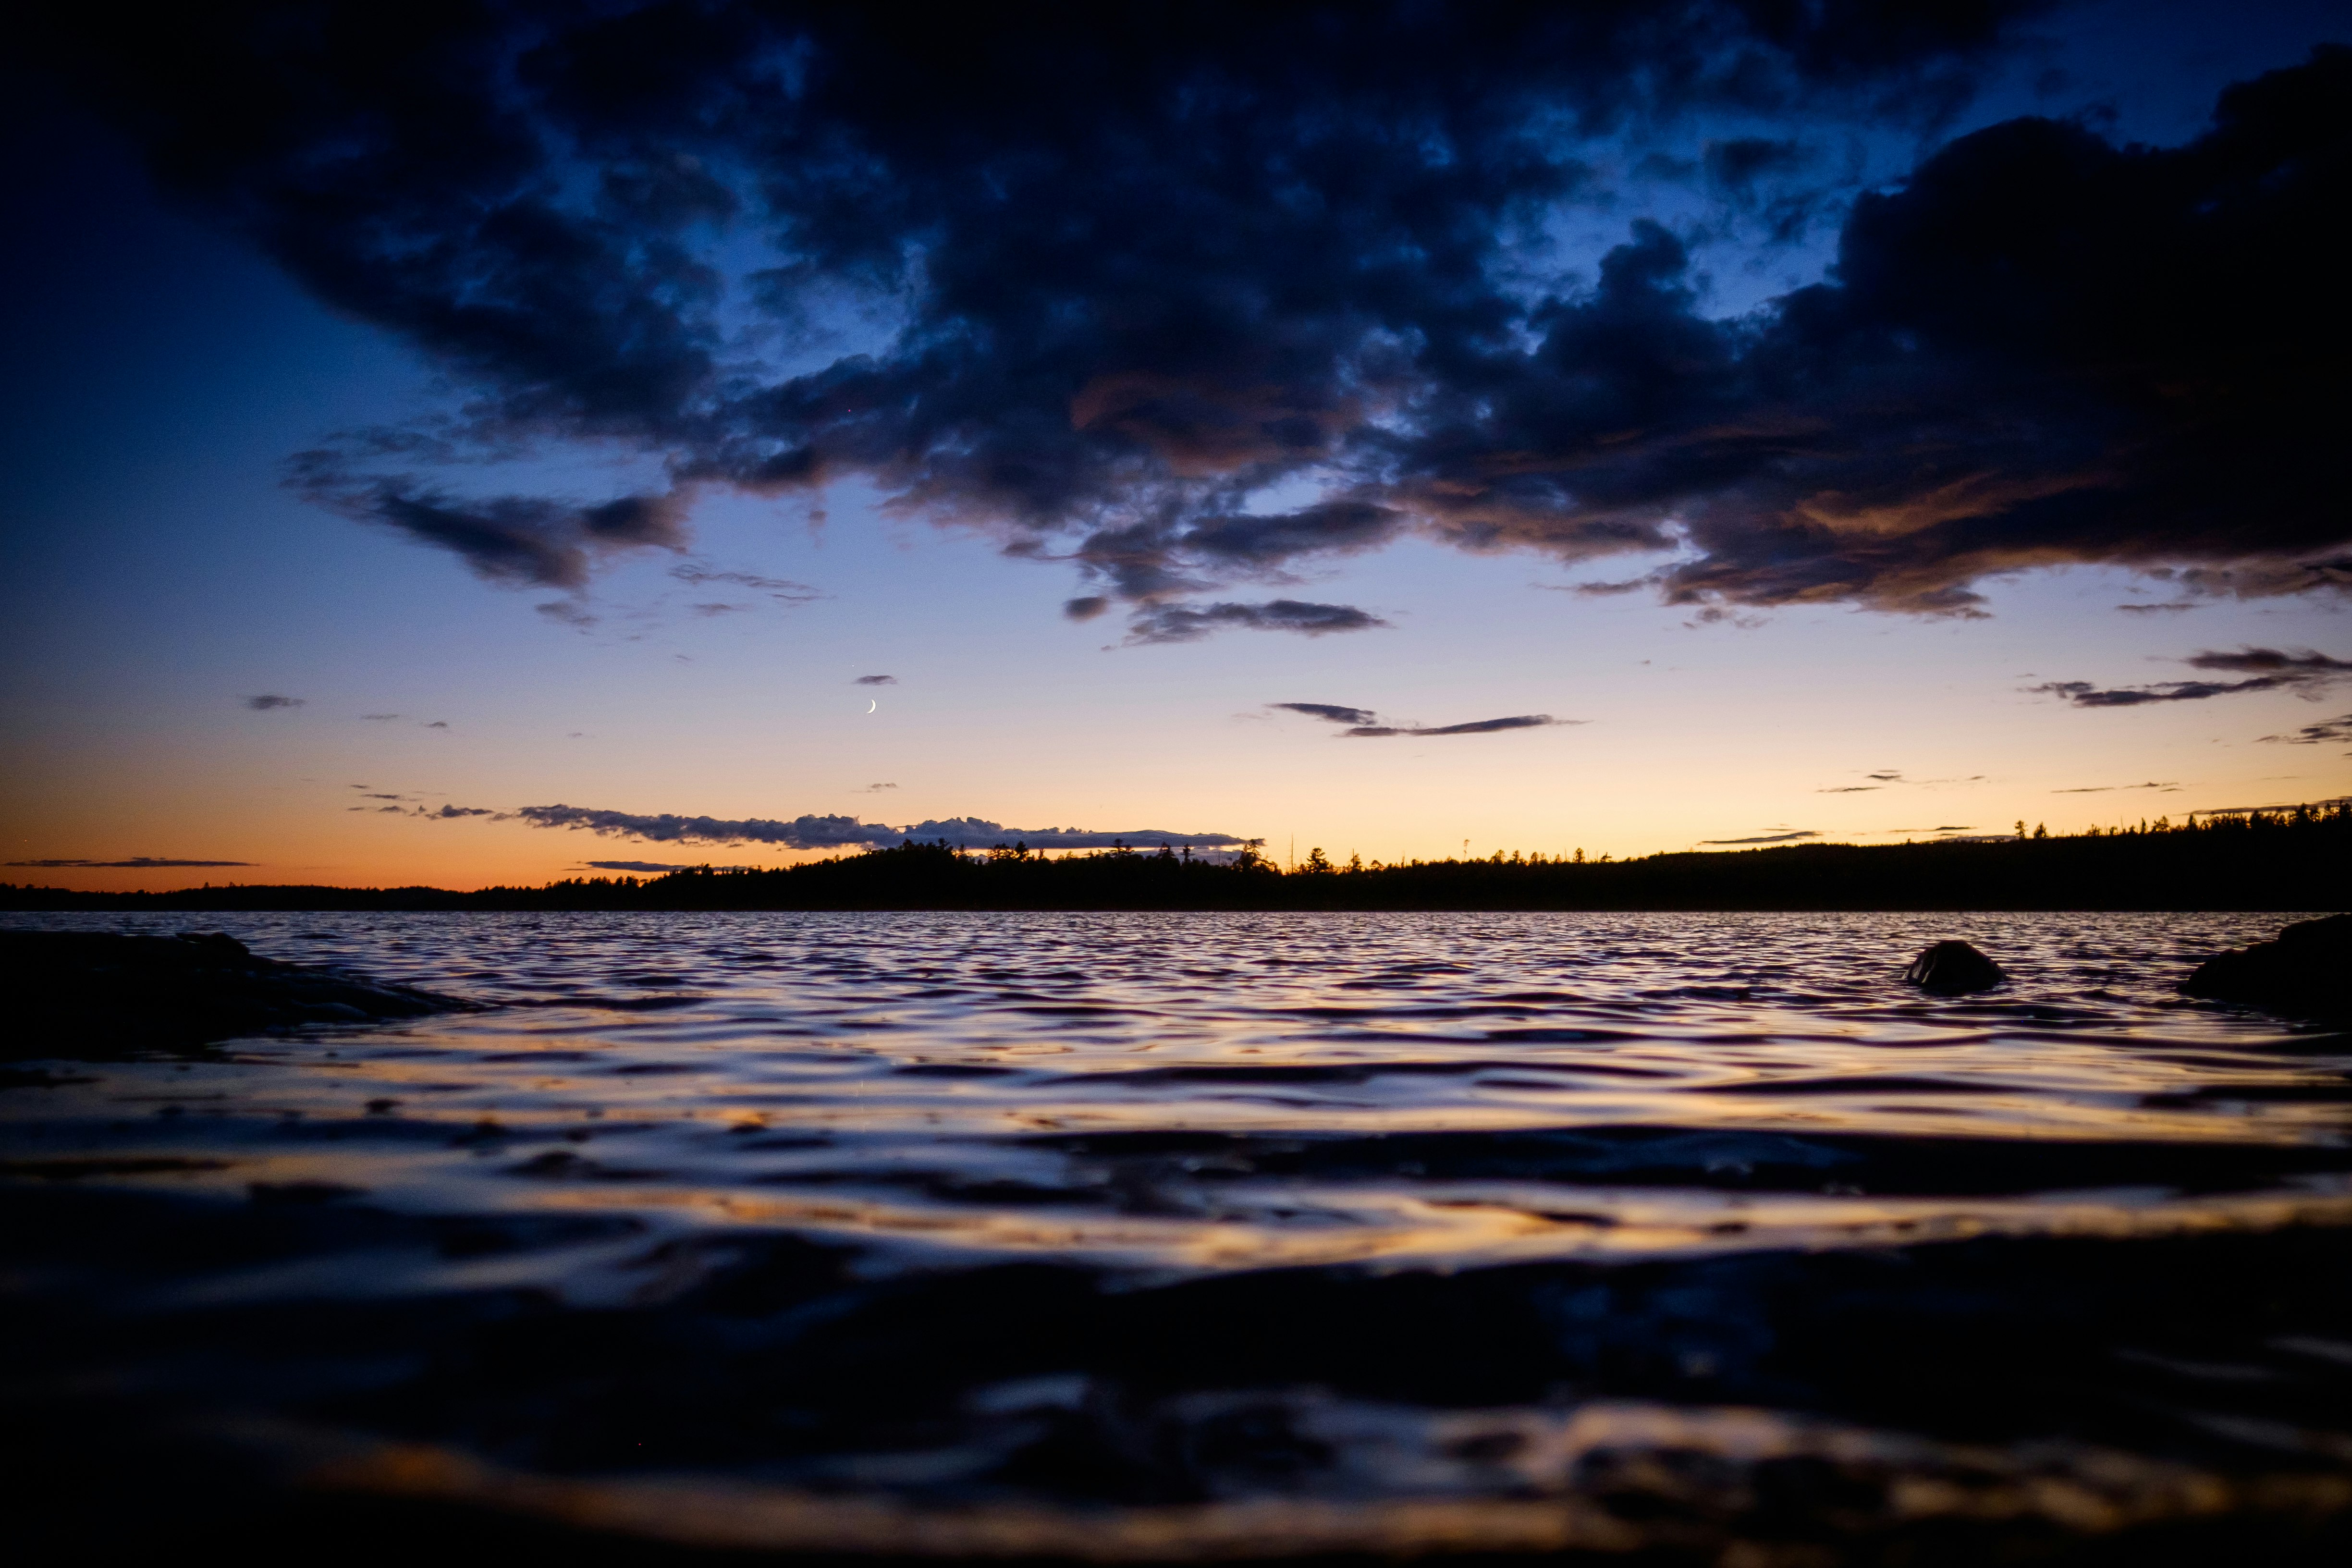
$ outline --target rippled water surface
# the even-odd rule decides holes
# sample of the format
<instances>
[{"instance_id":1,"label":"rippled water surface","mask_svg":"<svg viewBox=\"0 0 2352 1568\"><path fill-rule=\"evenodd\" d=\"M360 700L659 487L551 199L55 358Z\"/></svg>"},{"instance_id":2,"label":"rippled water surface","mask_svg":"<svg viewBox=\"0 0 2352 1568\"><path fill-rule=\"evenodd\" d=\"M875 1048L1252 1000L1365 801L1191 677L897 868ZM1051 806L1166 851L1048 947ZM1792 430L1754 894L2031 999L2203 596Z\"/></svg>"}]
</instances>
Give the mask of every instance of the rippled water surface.
<instances>
[{"instance_id":1,"label":"rippled water surface","mask_svg":"<svg viewBox=\"0 0 2352 1568\"><path fill-rule=\"evenodd\" d=\"M19 1294L159 1317L521 1292L558 1315L695 1310L767 1326L742 1379L848 1321L904 1363L911 1411L898 1426L776 1386L750 1434L681 1436L713 1413L641 1420L670 1470L925 1495L1178 1501L1243 1496L1532 1496L1528 1455L1607 1420L1755 1420L1843 1422L1880 1442L2074 1438L2168 1463L2341 1466L2352 1444L2324 1411L2352 1390L2340 1228L2352 1221L2352 1041L2176 994L2198 958L2273 934L2288 917L2245 915L719 914L204 916L270 958L339 965L493 1005L475 1014L234 1042L193 1058L51 1065L0 1095L16 1190L302 1216L299 1237L159 1264L84 1256L79 1269L22 1274ZM2055 1312L2095 1388L2019 1395L1998 1418L1963 1392L1846 1378L1822 1302L1874 1289L1885 1313L1973 1323ZM412 1365L281 1397L271 1408L497 1453L537 1469L634 1475L632 1451L488 1432ZM1038 1433L1077 1420L1107 1446L1110 1405L1195 1432L1240 1397L1307 1460L1145 1459L1098 1483L1037 1458ZM2137 1330L2098 1291L2146 1267L2167 1278L2221 1266L2300 1280L2269 1320L2225 1322L2198 1299ZM1202 1329L1249 1291L1306 1346L1136 1351L1102 1315L1196 1301ZM1048 1278L1088 1304L1035 1306L1073 1336L1065 1353L1003 1327L948 1355L944 1321L1010 1311L988 1294ZM2012 976L1980 997L1937 1001L1898 983L1912 953L1948 936L1975 942ZM1336 1342L1385 1322L1401 1337L1372 1359L1434 1368L1421 1381L1325 1363L1295 1321L1320 1315ZM1467 1410L1519 1435L1466 1471L1436 1426ZM1514 1376L1465 1368L1489 1308L1495 1334L1535 1334ZM16 917L18 926L172 931L191 918ZM776 1286L780 1246L824 1260L824 1279ZM1438 1290L1470 1312L1472 1320L1402 1308L1397 1291ZM756 1278L774 1298L758 1310L709 1305ZM2049 1267L2071 1282L2024 1306L2009 1299ZM1999 1345L1979 1379L2028 1375ZM1901 1289L1856 1282L1902 1258Z\"/></svg>"}]
</instances>

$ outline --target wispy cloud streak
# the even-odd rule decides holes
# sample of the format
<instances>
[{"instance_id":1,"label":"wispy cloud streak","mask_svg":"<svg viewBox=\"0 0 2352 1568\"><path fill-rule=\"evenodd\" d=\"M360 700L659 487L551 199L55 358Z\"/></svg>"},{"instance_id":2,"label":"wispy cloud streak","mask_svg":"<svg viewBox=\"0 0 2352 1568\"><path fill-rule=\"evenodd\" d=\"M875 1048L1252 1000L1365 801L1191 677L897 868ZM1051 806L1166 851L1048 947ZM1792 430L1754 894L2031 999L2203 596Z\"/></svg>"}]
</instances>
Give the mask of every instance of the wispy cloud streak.
<instances>
[{"instance_id":1,"label":"wispy cloud streak","mask_svg":"<svg viewBox=\"0 0 2352 1568\"><path fill-rule=\"evenodd\" d=\"M2231 681L2189 680L2158 682L2141 686L2103 689L2089 681L2051 681L2026 689L2032 693L2054 695L2079 708L2121 708L2159 703L2209 700L2215 697L2258 691L2292 689L2316 700L2320 688L2352 677L2352 662L2307 649L2298 652L2251 647L2235 652L2200 651L2183 661L2192 668L2224 673L2242 673L2247 678Z\"/></svg>"},{"instance_id":2,"label":"wispy cloud streak","mask_svg":"<svg viewBox=\"0 0 2352 1568\"><path fill-rule=\"evenodd\" d=\"M521 807L509 816L536 827L571 829L656 843L757 844L798 850L870 847L907 841L947 843L957 847L983 848L1001 843L1024 842L1033 849L1109 848L1115 846L1223 847L1247 842L1232 834L1138 828L1105 832L1072 827L1018 828L975 817L927 820L900 826L864 822L851 816L806 815L792 819L728 819L673 814L639 814L555 805Z\"/></svg>"},{"instance_id":3,"label":"wispy cloud streak","mask_svg":"<svg viewBox=\"0 0 2352 1568\"><path fill-rule=\"evenodd\" d=\"M1304 702L1280 702L1268 705L1276 710L1294 712L1344 727L1343 738L1435 737L1493 733L1526 729L1580 724L1584 721L1558 719L1547 714L1517 715L1438 726L1383 723L1374 711L1345 705Z\"/></svg>"}]
</instances>

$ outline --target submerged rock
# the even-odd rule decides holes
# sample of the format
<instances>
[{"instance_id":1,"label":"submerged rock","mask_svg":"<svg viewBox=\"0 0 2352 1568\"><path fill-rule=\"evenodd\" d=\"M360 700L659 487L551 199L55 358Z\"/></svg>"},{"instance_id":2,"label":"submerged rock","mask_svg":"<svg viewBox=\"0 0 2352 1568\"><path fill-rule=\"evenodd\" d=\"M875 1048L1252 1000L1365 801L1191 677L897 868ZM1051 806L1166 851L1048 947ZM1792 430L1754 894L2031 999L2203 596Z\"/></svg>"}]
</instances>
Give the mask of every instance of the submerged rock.
<instances>
[{"instance_id":1,"label":"submerged rock","mask_svg":"<svg viewBox=\"0 0 2352 1568\"><path fill-rule=\"evenodd\" d=\"M1937 995L1957 995L1982 990L2001 983L2007 976L1994 962L1965 941L1949 940L1937 942L1921 952L1906 971L1905 980Z\"/></svg>"},{"instance_id":2,"label":"submerged rock","mask_svg":"<svg viewBox=\"0 0 2352 1568\"><path fill-rule=\"evenodd\" d=\"M2179 988L2184 994L2251 1005L2279 1014L2333 1022L2352 1022L2352 914L2339 914L2287 926L2275 940L2217 955L2202 963Z\"/></svg>"},{"instance_id":3,"label":"submerged rock","mask_svg":"<svg viewBox=\"0 0 2352 1568\"><path fill-rule=\"evenodd\" d=\"M0 931L0 978L9 1026L0 1055L12 1058L87 1058L141 1048L188 1047L229 1037L309 1024L411 1017L474 1007L476 1004L336 971L262 959L223 932L190 932L173 937L113 933Z\"/></svg>"}]
</instances>

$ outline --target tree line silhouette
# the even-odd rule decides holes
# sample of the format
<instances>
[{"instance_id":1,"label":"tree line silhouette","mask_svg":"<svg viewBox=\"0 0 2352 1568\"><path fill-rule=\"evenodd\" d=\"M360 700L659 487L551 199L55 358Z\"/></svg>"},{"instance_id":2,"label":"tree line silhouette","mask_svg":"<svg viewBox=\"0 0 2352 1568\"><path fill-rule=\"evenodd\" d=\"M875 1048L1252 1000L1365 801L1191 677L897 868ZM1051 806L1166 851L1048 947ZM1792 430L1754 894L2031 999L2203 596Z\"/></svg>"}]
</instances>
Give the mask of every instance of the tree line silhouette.
<instances>
[{"instance_id":1,"label":"tree line silhouette","mask_svg":"<svg viewBox=\"0 0 2352 1568\"><path fill-rule=\"evenodd\" d=\"M913 842L777 869L687 868L651 878L593 878L470 890L234 885L152 892L93 892L0 884L0 907L17 910L2334 910L2352 901L2352 799L2053 836L2019 824L2016 837L1873 846L1820 843L1716 853L1670 852L1627 859L1499 851L1486 858L1335 864L1319 847L1286 870L1251 847L1221 861L1149 844L1055 857L1013 842L976 854L940 842Z\"/></svg>"}]
</instances>

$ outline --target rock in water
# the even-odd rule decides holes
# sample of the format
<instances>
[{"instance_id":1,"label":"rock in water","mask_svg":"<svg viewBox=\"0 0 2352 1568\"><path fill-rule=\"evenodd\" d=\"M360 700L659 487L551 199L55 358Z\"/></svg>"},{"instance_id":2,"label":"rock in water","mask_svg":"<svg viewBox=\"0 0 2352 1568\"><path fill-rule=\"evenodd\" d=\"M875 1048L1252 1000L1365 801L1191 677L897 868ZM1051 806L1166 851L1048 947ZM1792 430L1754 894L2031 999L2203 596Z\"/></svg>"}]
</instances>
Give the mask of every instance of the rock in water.
<instances>
[{"instance_id":1,"label":"rock in water","mask_svg":"<svg viewBox=\"0 0 2352 1568\"><path fill-rule=\"evenodd\" d=\"M1989 988L2004 981L2007 976L1995 963L1966 942L1951 939L1935 943L1919 953L1906 972L1905 980L1936 994L1957 995Z\"/></svg>"},{"instance_id":2,"label":"rock in water","mask_svg":"<svg viewBox=\"0 0 2352 1568\"><path fill-rule=\"evenodd\" d=\"M2187 995L2242 1004L2288 1016L2337 1023L2352 1023L2352 914L2339 914L2287 926L2274 941L2217 955L2202 963L2179 988Z\"/></svg>"},{"instance_id":3,"label":"rock in water","mask_svg":"<svg viewBox=\"0 0 2352 1568\"><path fill-rule=\"evenodd\" d=\"M128 1049L179 1047L305 1024L410 1017L476 1006L465 1001L331 970L261 959L226 934L189 932L173 937L110 933L0 931L0 988L9 1026L0 1056L16 1058L105 1057Z\"/></svg>"}]
</instances>

